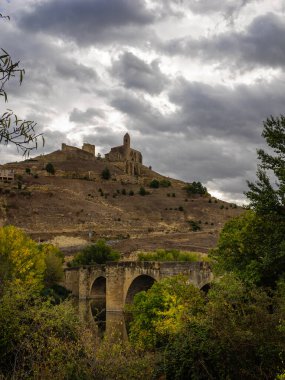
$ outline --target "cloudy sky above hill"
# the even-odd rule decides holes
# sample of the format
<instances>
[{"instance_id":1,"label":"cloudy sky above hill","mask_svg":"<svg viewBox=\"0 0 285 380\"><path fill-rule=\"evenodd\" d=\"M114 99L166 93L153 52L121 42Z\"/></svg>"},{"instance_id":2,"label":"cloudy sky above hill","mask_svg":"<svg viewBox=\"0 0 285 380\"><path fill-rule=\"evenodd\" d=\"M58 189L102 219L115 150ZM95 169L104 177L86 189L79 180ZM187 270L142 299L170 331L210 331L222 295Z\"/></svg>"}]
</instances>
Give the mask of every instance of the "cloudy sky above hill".
<instances>
[{"instance_id":1,"label":"cloudy sky above hill","mask_svg":"<svg viewBox=\"0 0 285 380\"><path fill-rule=\"evenodd\" d=\"M160 173L188 181L200 180L212 193L226 200L242 202L247 179L254 179L256 168L256 148L262 145L262 123L269 115L285 114L285 0L24 0L2 0L0 7L0 13L9 15L11 20L0 22L0 46L9 52L15 61L19 59L26 72L24 82L20 87L16 79L10 80L6 88L9 96L9 104L1 103L1 113L7 108L13 109L20 117L37 121L39 130L45 133L46 145L40 152L48 152L59 149L62 142L81 146L83 141L96 144L96 152L107 153L111 146L120 145L125 131L129 131L133 147L143 152L144 163ZM22 159L13 146L0 146L0 163Z\"/></svg>"}]
</instances>

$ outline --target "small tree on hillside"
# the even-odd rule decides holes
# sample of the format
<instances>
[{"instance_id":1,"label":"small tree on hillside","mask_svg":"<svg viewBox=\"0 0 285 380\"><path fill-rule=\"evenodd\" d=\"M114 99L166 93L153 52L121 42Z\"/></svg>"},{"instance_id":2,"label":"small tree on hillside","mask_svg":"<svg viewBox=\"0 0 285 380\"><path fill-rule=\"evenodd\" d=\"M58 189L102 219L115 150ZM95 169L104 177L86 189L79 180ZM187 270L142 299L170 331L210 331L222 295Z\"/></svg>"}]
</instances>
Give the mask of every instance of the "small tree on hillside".
<instances>
[{"instance_id":1,"label":"small tree on hillside","mask_svg":"<svg viewBox=\"0 0 285 380\"><path fill-rule=\"evenodd\" d=\"M109 180L111 176L111 174L109 168L106 167L102 172L101 174L101 178L105 180Z\"/></svg>"},{"instance_id":2,"label":"small tree on hillside","mask_svg":"<svg viewBox=\"0 0 285 380\"><path fill-rule=\"evenodd\" d=\"M52 163L48 163L45 168L48 173L53 175L55 174L55 170L53 165Z\"/></svg>"},{"instance_id":3,"label":"small tree on hillside","mask_svg":"<svg viewBox=\"0 0 285 380\"><path fill-rule=\"evenodd\" d=\"M207 188L203 186L201 182L195 182L195 181L192 183L187 185L185 188L188 194L197 194L202 195L207 194Z\"/></svg>"}]
</instances>

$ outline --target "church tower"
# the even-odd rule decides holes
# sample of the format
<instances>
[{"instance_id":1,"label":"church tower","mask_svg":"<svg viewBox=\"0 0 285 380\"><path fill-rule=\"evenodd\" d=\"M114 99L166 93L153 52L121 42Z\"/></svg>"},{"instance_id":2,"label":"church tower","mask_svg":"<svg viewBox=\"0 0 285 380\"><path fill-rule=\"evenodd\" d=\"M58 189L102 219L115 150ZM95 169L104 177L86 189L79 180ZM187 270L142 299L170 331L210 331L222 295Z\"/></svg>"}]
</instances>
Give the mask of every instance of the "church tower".
<instances>
[{"instance_id":1,"label":"church tower","mask_svg":"<svg viewBox=\"0 0 285 380\"><path fill-rule=\"evenodd\" d=\"M127 132L124 136L123 143L124 147L128 149L130 148L130 136Z\"/></svg>"}]
</instances>

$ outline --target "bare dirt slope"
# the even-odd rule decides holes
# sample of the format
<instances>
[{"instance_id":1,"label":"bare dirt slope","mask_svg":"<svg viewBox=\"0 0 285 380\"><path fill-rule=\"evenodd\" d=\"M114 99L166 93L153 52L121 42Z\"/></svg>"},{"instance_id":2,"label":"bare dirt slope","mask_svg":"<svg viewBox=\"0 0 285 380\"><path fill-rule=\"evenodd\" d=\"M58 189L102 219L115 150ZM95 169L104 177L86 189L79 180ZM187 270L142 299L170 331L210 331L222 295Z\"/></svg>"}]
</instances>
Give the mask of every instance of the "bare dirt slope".
<instances>
[{"instance_id":1,"label":"bare dirt slope","mask_svg":"<svg viewBox=\"0 0 285 380\"><path fill-rule=\"evenodd\" d=\"M82 242L103 237L107 239L122 252L129 253L140 249L173 248L205 252L216 243L219 232L226 221L242 212L242 209L209 196L187 195L183 181L170 179L171 187L154 189L149 187L150 181L155 178L161 179L165 177L143 166L140 177L125 175L123 163L113 164L102 160L64 160L57 151L55 155L45 156L45 162L41 157L19 163L8 164L4 167L15 169L17 176L13 183L0 183L0 224L11 224L21 227L36 239L45 240L57 238L60 246L60 237L64 237L64 246L68 247L68 237L73 238L77 237ZM43 169L47 160L53 163L56 175L50 175ZM101 180L101 172L107 166L112 174L110 180ZM196 232L192 231L190 220L196 221L202 230ZM142 186L150 193L144 196L140 195L139 191Z\"/></svg>"}]
</instances>

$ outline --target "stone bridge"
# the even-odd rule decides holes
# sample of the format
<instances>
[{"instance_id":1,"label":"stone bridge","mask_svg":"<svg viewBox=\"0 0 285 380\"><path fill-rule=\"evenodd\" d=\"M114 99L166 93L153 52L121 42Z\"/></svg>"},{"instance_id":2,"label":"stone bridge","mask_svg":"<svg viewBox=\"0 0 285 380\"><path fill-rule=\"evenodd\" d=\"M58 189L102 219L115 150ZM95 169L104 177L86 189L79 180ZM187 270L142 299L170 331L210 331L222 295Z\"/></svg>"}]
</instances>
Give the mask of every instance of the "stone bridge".
<instances>
[{"instance_id":1,"label":"stone bridge","mask_svg":"<svg viewBox=\"0 0 285 380\"><path fill-rule=\"evenodd\" d=\"M109 262L105 265L97 265L69 268L65 270L65 287L71 291L73 295L77 297L81 300L104 299L107 312L119 312L123 311L125 304L132 303L135 294L143 290L149 289L155 281L159 281L164 278L179 275L184 275L188 277L189 282L201 289L207 287L214 277L208 263L204 262L149 262L127 261L125 262Z\"/></svg>"}]
</instances>

